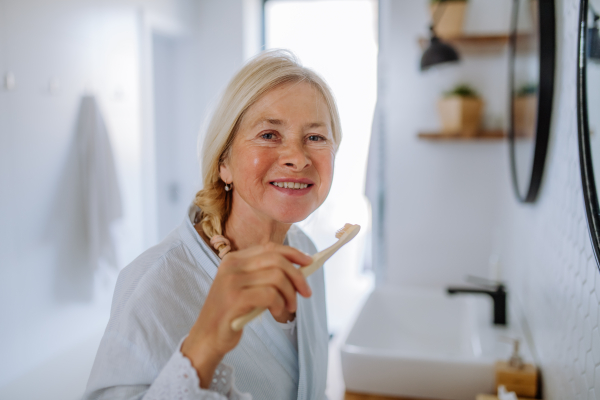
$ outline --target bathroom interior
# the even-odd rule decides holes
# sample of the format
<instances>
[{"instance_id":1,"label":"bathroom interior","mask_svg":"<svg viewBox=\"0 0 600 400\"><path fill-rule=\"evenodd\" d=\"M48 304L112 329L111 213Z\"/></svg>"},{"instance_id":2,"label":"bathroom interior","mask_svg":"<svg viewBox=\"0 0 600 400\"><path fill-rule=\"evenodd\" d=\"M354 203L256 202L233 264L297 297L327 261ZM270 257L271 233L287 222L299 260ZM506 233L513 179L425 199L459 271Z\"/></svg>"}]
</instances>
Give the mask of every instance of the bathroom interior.
<instances>
[{"instance_id":1,"label":"bathroom interior","mask_svg":"<svg viewBox=\"0 0 600 400\"><path fill-rule=\"evenodd\" d=\"M338 103L344 133L331 192L322 207L300 224L320 251L335 242L332 233L348 221L363 226L359 235L324 265L330 338L326 396L331 400L600 399L600 209L594 175L600 175L600 86L600 0L87 0L0 0L0 322L0 400L81 399L111 311L111 303L119 271L178 226L201 183L197 139L217 98L236 71L263 49L286 48L327 80Z\"/></svg>"}]
</instances>

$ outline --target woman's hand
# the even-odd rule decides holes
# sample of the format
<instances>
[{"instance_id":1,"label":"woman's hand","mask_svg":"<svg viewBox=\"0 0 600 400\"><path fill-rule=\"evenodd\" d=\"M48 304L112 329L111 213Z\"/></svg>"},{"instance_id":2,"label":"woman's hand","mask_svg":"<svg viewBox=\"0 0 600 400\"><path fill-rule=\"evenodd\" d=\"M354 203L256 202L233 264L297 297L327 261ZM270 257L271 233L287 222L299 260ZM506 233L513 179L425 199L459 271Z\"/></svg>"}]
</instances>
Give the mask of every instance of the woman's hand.
<instances>
[{"instance_id":1,"label":"woman's hand","mask_svg":"<svg viewBox=\"0 0 600 400\"><path fill-rule=\"evenodd\" d=\"M231 322L236 318L244 315L257 307L269 309L275 318L287 312L294 313L297 307L296 292L307 298L312 293L303 275L292 263L304 266L313 262L311 257L291 247L272 243L264 245L229 253L223 258L213 283L197 320L183 344L181 350L184 355L190 359L200 378L201 387L208 388L214 371L224 356L238 344L243 331L235 332L231 329Z\"/></svg>"}]
</instances>

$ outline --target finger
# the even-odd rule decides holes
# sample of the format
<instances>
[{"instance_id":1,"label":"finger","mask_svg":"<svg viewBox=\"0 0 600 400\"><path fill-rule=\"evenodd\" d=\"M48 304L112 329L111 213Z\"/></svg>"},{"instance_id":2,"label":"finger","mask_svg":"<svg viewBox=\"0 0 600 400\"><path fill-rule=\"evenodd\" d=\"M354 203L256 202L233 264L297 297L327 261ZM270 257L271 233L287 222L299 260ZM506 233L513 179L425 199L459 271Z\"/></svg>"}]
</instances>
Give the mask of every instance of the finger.
<instances>
[{"instance_id":1,"label":"finger","mask_svg":"<svg viewBox=\"0 0 600 400\"><path fill-rule=\"evenodd\" d=\"M276 252L282 255L291 262L303 266L311 264L313 260L312 257L292 247L270 242L260 246L255 246L232 254L243 257L243 256L252 257L261 254L271 252Z\"/></svg>"},{"instance_id":2,"label":"finger","mask_svg":"<svg viewBox=\"0 0 600 400\"><path fill-rule=\"evenodd\" d=\"M247 274L244 287L263 286L271 286L279 291L285 301L286 308L291 312L295 312L297 307L296 289L285 272L283 270L276 268L271 268L273 269L260 270Z\"/></svg>"},{"instance_id":3,"label":"finger","mask_svg":"<svg viewBox=\"0 0 600 400\"><path fill-rule=\"evenodd\" d=\"M256 308L269 309L275 315L279 314L285 309L285 301L279 291L270 286L255 286L243 290L239 297L239 301L236 306L236 310L233 314L235 318L245 315Z\"/></svg>"},{"instance_id":4,"label":"finger","mask_svg":"<svg viewBox=\"0 0 600 400\"><path fill-rule=\"evenodd\" d=\"M295 248L288 246L280 245L276 245L277 247L275 251L277 251L281 254L292 263L297 264L301 266L305 266L310 265L313 261L312 257L306 254Z\"/></svg>"},{"instance_id":5,"label":"finger","mask_svg":"<svg viewBox=\"0 0 600 400\"><path fill-rule=\"evenodd\" d=\"M285 304L285 300L281 296L277 296L271 304L271 305L267 307L273 316L276 316L281 315L286 308Z\"/></svg>"},{"instance_id":6,"label":"finger","mask_svg":"<svg viewBox=\"0 0 600 400\"><path fill-rule=\"evenodd\" d=\"M257 271L263 269L270 269L275 268L283 270L298 292L305 297L309 297L312 293L312 292L302 272L297 268L281 254L274 252L257 255L247 262L242 269L247 272Z\"/></svg>"}]
</instances>

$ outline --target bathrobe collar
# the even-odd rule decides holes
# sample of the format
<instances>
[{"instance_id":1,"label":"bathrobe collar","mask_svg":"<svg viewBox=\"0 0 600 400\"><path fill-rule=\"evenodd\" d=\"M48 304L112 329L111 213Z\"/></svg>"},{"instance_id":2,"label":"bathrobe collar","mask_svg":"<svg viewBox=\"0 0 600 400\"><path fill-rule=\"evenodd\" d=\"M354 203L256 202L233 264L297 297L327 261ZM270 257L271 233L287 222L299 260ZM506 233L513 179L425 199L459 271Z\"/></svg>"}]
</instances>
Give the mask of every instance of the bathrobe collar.
<instances>
[{"instance_id":1,"label":"bathrobe collar","mask_svg":"<svg viewBox=\"0 0 600 400\"><path fill-rule=\"evenodd\" d=\"M318 399L322 397L325 389L323 385L322 368L317 367L316 363L327 363L327 346L316 347L322 342L316 335L327 328L322 326L318 319L318 306L312 298L307 298L297 295L298 301L298 308L296 313L298 338L298 351L291 343L270 313L266 312L248 324L245 329L251 329L264 344L287 372L298 387L298 400ZM189 214L184 224L185 229L182 234L194 256L203 262L199 263L213 281L221 261L199 235L193 225L196 214L200 209L193 204L189 210ZM303 248L298 241L298 228L292 224L283 244L296 248Z\"/></svg>"},{"instance_id":2,"label":"bathrobe collar","mask_svg":"<svg viewBox=\"0 0 600 400\"><path fill-rule=\"evenodd\" d=\"M299 375L299 369L298 352L286 336L273 317L270 312L265 312L259 317L250 322L245 328L253 330L258 338L260 339L290 376L296 386L298 385ZM189 210L189 214L184 223L185 230L181 233L193 254L197 259L201 260L200 264L209 276L212 281L215 277L221 260L204 241L197 232L193 225L196 213L201 210L196 206L192 205ZM300 334L299 323L297 323L299 346L300 344ZM302 312L299 306L297 316ZM290 241L287 236L286 242Z\"/></svg>"},{"instance_id":3,"label":"bathrobe collar","mask_svg":"<svg viewBox=\"0 0 600 400\"><path fill-rule=\"evenodd\" d=\"M317 399L321 399L325 390L319 383L324 382L323 377L319 375L325 372L321 368L317 367L317 363L322 364L323 356L325 356L325 365L327 358L327 346L323 349L316 348L323 342L316 337L321 328L326 329L326 327L321 327L318 318L317 304L312 297L307 298L297 295L298 302L298 306L296 314L297 326L299 370L300 370L298 389L298 400ZM293 224L288 233L289 246L296 248L303 248L297 241L297 227ZM326 351L319 357L319 351ZM310 285L310 276L308 279Z\"/></svg>"}]
</instances>

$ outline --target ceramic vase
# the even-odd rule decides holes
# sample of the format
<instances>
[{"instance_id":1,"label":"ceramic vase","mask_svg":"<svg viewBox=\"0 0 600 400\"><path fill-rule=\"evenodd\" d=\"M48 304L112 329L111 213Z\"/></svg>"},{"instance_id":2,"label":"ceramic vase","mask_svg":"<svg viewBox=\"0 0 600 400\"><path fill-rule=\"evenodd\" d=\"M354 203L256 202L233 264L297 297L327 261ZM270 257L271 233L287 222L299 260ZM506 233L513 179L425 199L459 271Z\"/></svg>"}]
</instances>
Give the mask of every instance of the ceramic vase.
<instances>
[{"instance_id":1,"label":"ceramic vase","mask_svg":"<svg viewBox=\"0 0 600 400\"><path fill-rule=\"evenodd\" d=\"M515 136L532 138L535 133L537 114L537 94L527 94L529 95L518 96L514 98L513 107L513 112Z\"/></svg>"},{"instance_id":2,"label":"ceramic vase","mask_svg":"<svg viewBox=\"0 0 600 400\"><path fill-rule=\"evenodd\" d=\"M438 20L434 27L436 34L443 39L449 39L461 36L463 32L463 23L467 5L467 1L445 1L443 2L437 2L431 5L430 8L432 19L435 17L440 19ZM439 12L442 14L436 16L436 11L439 6L445 8Z\"/></svg>"},{"instance_id":3,"label":"ceramic vase","mask_svg":"<svg viewBox=\"0 0 600 400\"><path fill-rule=\"evenodd\" d=\"M442 125L442 132L445 134L452 134L468 136L473 136L479 134L481 124L483 108L483 101L479 98L475 97L449 96L440 100L438 104Z\"/></svg>"}]
</instances>

